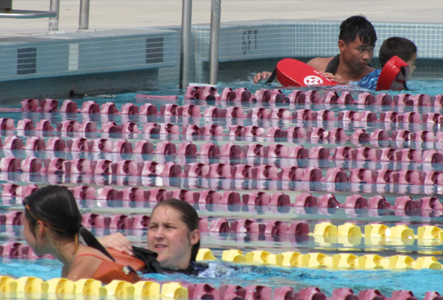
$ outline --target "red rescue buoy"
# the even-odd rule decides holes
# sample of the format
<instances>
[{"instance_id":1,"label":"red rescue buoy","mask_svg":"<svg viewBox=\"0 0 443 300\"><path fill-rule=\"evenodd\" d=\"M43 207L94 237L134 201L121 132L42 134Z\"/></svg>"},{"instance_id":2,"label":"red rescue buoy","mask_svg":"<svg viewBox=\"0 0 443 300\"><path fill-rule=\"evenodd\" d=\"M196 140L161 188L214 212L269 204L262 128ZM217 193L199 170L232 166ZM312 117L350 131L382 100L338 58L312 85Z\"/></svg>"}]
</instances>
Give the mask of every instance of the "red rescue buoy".
<instances>
[{"instance_id":1,"label":"red rescue buoy","mask_svg":"<svg viewBox=\"0 0 443 300\"><path fill-rule=\"evenodd\" d=\"M409 69L408 64L401 59L397 56L393 56L384 66L379 76L378 83L377 81L376 91L385 90L396 90L394 91L402 90L407 90L406 84L407 76Z\"/></svg>"},{"instance_id":2,"label":"red rescue buoy","mask_svg":"<svg viewBox=\"0 0 443 300\"><path fill-rule=\"evenodd\" d=\"M279 82L284 86L304 87L307 86L330 86L338 84L326 78L322 75L316 70L312 67L302 62L295 59L287 58L278 62L275 70L276 76Z\"/></svg>"}]
</instances>

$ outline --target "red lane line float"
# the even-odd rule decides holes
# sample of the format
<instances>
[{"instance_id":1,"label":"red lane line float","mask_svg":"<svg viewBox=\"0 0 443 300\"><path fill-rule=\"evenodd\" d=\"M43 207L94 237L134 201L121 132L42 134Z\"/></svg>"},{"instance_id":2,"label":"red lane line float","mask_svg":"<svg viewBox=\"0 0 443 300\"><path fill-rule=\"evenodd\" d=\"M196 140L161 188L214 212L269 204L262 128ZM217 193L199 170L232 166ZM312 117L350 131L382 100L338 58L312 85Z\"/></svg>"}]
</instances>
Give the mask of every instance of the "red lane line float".
<instances>
[{"instance_id":1,"label":"red lane line float","mask_svg":"<svg viewBox=\"0 0 443 300\"><path fill-rule=\"evenodd\" d=\"M152 143L146 140L140 140L133 145L125 139L110 140L106 139L96 139L76 138L65 140L58 137L53 137L47 140L47 147L44 140L39 137L31 137L24 140L16 136L10 136L5 138L3 147L0 138L0 147L4 150L25 150L43 152L61 151L119 153L150 154L158 154L165 155L178 154L178 159L187 158L195 158L199 155L203 158L222 159L227 162L233 159L241 159L249 157L278 158L288 159L284 164L297 166L299 159L340 161L346 160L357 161L364 161L368 160L375 161L419 162L436 164L443 162L443 154L436 150L396 149L383 147L376 149L364 146L353 148L346 146L338 146L334 148L326 148L322 146L317 146L306 149L301 144L290 147L276 143L272 143L265 146L256 142L241 146L231 142L221 146L208 142L200 145L200 152L196 144L188 141L183 142L177 145L168 141L159 142L155 147ZM354 139L360 139L365 133L362 129ZM434 140L421 138L417 134L416 140ZM26 154L33 157L32 153Z\"/></svg>"},{"instance_id":2,"label":"red lane line float","mask_svg":"<svg viewBox=\"0 0 443 300\"><path fill-rule=\"evenodd\" d=\"M277 192L270 194L263 192L251 192L242 195L238 192L228 190L222 193L212 190L202 190L198 192L182 189L167 190L160 188L153 188L146 190L140 188L132 187L119 190L106 186L97 189L92 186L83 185L70 188L77 200L86 200L99 201L104 208L107 204L101 201L121 201L125 203L134 202L159 202L173 197L192 204L251 205L265 207L286 207L290 206L298 208L359 209L369 209L372 216L379 216L379 210L394 211L397 216L416 215L429 216L430 212L435 216L443 214L443 206L437 197L424 197L415 200L409 196L400 196L395 199L395 204L391 205L382 195L376 195L367 199L359 194L353 194L346 197L344 205L337 201L335 195L331 193L324 194L317 197L308 192L298 194L292 203L289 195L282 192ZM9 199L18 197L25 198L39 187L33 183L23 187L9 183L2 185L2 191L3 203ZM21 225L20 216L9 212L0 216L0 224ZM359 169L360 174L351 174L351 182L358 182L362 174ZM374 177L367 180L374 182L378 179Z\"/></svg>"},{"instance_id":3,"label":"red lane line float","mask_svg":"<svg viewBox=\"0 0 443 300\"><path fill-rule=\"evenodd\" d=\"M393 97L385 93L381 93L375 96L368 92L359 93L356 101L349 92L344 90L340 96L334 91L325 91L323 96L317 91L310 90L305 92L298 90L294 90L288 96L278 89L261 89L256 91L254 95L245 88L238 88L233 91L231 88L224 87L220 96L215 88L192 86L187 88L186 98L200 100L232 101L247 102L255 101L269 103L292 103L297 104L318 103L346 105L387 105L426 106L443 107L443 95L430 96L425 94L421 94L413 95L405 93L394 96ZM87 101L83 103L82 108L77 108L77 103L69 99L64 101L59 111L57 108L58 101L51 99L25 99L21 101L22 105L22 109L14 108L0 108L0 112L22 112L53 113L58 111L63 114L68 113L96 114L115 115L139 115L143 116L152 115L164 115L158 113L157 106L151 103L146 103L139 107L131 103L124 104L119 112L114 103L108 102L101 105L101 106L94 101ZM201 116L199 106L191 104L180 108L183 114L171 114L179 116ZM210 109L206 109L204 116L224 117L225 113L222 111L213 113ZM171 101L177 100L178 96L156 96L162 99ZM384 78L386 73L381 72L382 81L390 81L391 79ZM166 104L166 106L172 106L177 107L177 104ZM401 73L396 64L397 69L393 71ZM401 82L400 78L396 80Z\"/></svg>"}]
</instances>

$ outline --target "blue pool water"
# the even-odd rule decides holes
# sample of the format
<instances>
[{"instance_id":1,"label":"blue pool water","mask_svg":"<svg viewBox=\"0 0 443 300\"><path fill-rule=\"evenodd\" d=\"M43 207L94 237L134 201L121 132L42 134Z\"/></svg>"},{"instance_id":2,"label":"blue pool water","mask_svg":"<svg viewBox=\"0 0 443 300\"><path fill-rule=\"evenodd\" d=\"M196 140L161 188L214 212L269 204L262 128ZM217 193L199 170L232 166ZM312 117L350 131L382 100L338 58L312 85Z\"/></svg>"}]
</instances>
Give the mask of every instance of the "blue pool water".
<instances>
[{"instance_id":1,"label":"blue pool water","mask_svg":"<svg viewBox=\"0 0 443 300\"><path fill-rule=\"evenodd\" d=\"M216 287L226 284L236 284L244 287L253 284L265 285L274 288L285 286L290 286L297 290L312 286L321 287L322 292L331 297L333 290L339 288L352 288L356 292L376 287L383 295L389 295L396 290L411 290L417 298L423 298L425 293L432 290L441 291L441 283L443 279L443 275L441 270L396 271L382 270L367 271L363 270L349 270L345 271L298 268L283 268L245 265L234 265L223 262L211 263L211 270L198 277L192 277L184 275L170 274L166 275L160 274L143 275L145 278L163 282L176 281L184 281L198 283L208 283ZM45 280L60 276L61 266L59 262L51 260L42 260L38 262L12 259L1 259L0 274L16 277L29 276L37 276Z\"/></svg>"},{"instance_id":2,"label":"blue pool water","mask_svg":"<svg viewBox=\"0 0 443 300\"><path fill-rule=\"evenodd\" d=\"M417 298L423 298L426 291L442 291L443 270L398 271L384 270L336 270L293 268L283 268L245 265L239 266L221 262L211 263L213 269L203 277L195 278L183 275L164 275L154 274L148 278L163 281L173 280L210 283L215 286L234 283L243 286L254 284L261 284L273 287L290 286L297 290L310 286L317 286L329 297L335 288L345 287L353 288L355 294L364 289L376 288L389 298L393 291L403 289L412 291ZM405 223L416 231L421 224L431 224L442 227L443 220L438 216L426 215L398 216L394 214L374 216L371 212L363 211L357 213L342 210L305 212L295 208L274 209L250 207L225 208L209 207L201 205L198 209L199 214L210 219L221 215L231 221L237 218L248 218L262 220L273 218L289 222L296 220L305 220L312 227L321 220L328 220L340 224L350 220L362 227L367 223L375 221L391 226L401 223ZM288 251L337 253L347 251L343 245L335 244L326 247L317 243L311 238L304 241L295 242L286 237L262 239L239 235L203 234L202 246L211 248L219 258L222 250L233 248L248 252L256 249L267 250L273 253ZM14 277L36 276L46 280L60 275L61 263L51 260L28 261L3 258L0 262L0 273ZM0 117L10 117L17 121L25 117L37 122L42 118L49 118L52 124L67 119L82 121L90 119L99 124L107 120L119 123L124 121L122 116L81 115L0 113ZM407 246L385 245L368 246L363 242L352 249L356 256L374 252L387 256L398 253L417 257L425 248L415 243ZM399 111L436 112L441 113L441 108L425 107L380 107L368 108L318 105L312 106L304 105L290 106L276 105L289 110L294 110L307 107L314 109L349 110L370 109L377 113L390 110ZM149 213L153 204L142 207L121 207L115 202L107 204L111 207L103 209L93 201L84 201L79 203L84 213L93 212L106 214L125 213ZM183 91L176 89L157 91L142 91L138 93L165 95L180 95L175 104L182 105L191 103L200 105L202 114L207 105L230 106L240 106L246 110L259 105L269 108L270 104L244 103L227 104L183 99ZM128 102L135 103L139 106L145 102L135 99L136 92L116 95L100 95L76 100L80 108L84 101L93 100L100 104L111 101L120 109L122 105ZM424 81L414 80L409 82L410 94L425 93L431 96L443 93L441 80ZM424 124L391 124L389 128L382 124L349 125L344 131L349 135L357 128L427 130ZM264 127L279 125L283 127L294 126L294 122L279 121L275 122L259 120L255 121L247 120L210 120L225 127L232 124L253 125ZM0 177L0 183L11 182L19 182L24 185L26 180L41 186L51 180L43 176L25 176L18 174L8 178ZM23 241L19 226L10 227L0 226L0 239L2 243L13 240ZM104 158L114 160L120 157L101 153L56 153L58 157L71 159L75 157L93 159ZM184 119L157 117L149 117L142 121L137 117L130 117L126 120L137 122L140 130L145 122L169 122L181 125ZM419 163L387 165L393 169L398 168L443 170L442 164L426 166ZM122 232L133 242L141 246L146 245L146 230ZM386 190L381 189L378 193L362 191L358 192L367 198L377 194L383 194L392 205L398 195L398 189ZM403 189L403 193L418 198L431 195L441 198L441 191L428 191L417 189ZM225 85L233 88L246 87L252 92L263 87L244 82L217 85L219 93ZM319 126L330 128L342 126L337 121L320 123L311 121L298 124L296 126ZM20 200L0 203L1 210L22 208ZM56 183L71 185L81 184L68 176L59 176L54 179ZM114 181L107 178L104 182L121 189L130 184L131 181ZM434 251L436 258L442 263L443 246L437 245L425 249ZM354 192L345 191L334 192L338 201L343 203L345 198ZM203 125L208 122L204 117L185 120L191 124ZM384 166L366 161L362 167L377 170ZM437 145L424 143L413 147L423 149L439 149ZM253 142L266 142L259 139L249 140L238 139L234 142L244 145ZM255 189L275 191L277 186L268 184ZM405 145L392 143L382 147L409 148L411 144ZM98 236L116 231L96 229L92 231ZM299 190L296 185L293 189L285 190L294 199ZM16 157L23 158L30 154L20 150L14 152ZM307 149L316 145L304 140L299 140ZM228 142L228 136L213 140L221 144ZM151 187L151 183L136 181L139 186L146 188ZM133 142L144 137L129 135L128 139ZM141 157L144 160L159 160L154 155ZM321 167L336 167L330 162L320 163ZM176 142L182 142L185 137L177 136L171 138ZM319 191L310 191L315 195L326 193L322 186ZM148 139L155 144L163 137L153 137ZM37 157L46 158L46 153L34 152ZM162 182L152 178L155 186L162 186ZM159 107L164 101L151 101ZM177 159L174 157L162 157L165 161ZM281 165L286 162L277 160L275 165ZM101 135L97 133L88 138L97 138ZM189 139L198 144L202 142L197 139ZM0 157L6 156L5 151L0 151ZM437 132L441 128L437 126L431 129ZM134 155L129 155L124 159L134 159ZM339 88L339 93L350 88ZM352 142L346 142L351 147L356 147ZM95 181L84 184L95 185ZM353 91L354 96L361 90ZM191 187L197 191L201 187ZM59 106L64 99L59 99ZM284 90L286 95L291 91ZM16 109L21 105L13 105ZM29 133L23 139L33 134ZM224 187L219 186L221 192ZM310 161L304 163L310 165Z\"/></svg>"}]
</instances>

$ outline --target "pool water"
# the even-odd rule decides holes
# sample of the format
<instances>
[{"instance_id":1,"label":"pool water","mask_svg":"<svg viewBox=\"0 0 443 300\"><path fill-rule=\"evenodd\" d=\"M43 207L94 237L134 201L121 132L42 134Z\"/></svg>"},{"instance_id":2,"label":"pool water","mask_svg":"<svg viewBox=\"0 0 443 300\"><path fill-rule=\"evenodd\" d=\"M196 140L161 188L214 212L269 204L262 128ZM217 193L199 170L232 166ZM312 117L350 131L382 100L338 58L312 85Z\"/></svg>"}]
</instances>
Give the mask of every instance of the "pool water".
<instances>
[{"instance_id":1,"label":"pool water","mask_svg":"<svg viewBox=\"0 0 443 300\"><path fill-rule=\"evenodd\" d=\"M167 275L153 274L148 277L161 281L185 281L210 283L217 287L223 284L235 284L243 286L261 284L273 287L290 286L297 290L310 286L317 286L329 297L335 288L347 287L353 289L355 294L362 290L376 288L388 298L394 290L411 290L417 298L423 298L426 291L441 291L442 271L429 269L400 271L388 270L333 270L310 268L282 268L266 266L235 265L220 261L211 263L211 269L202 277L195 278L183 275ZM229 221L245 218L261 221L275 219L286 222L297 220L307 221L312 231L316 223L326 220L338 225L350 220L361 227L371 222L380 222L388 226L406 224L416 232L419 226L426 223L443 228L440 214L430 214L398 215L391 212L374 214L371 210L310 210L292 207L220 206L195 204L200 216L212 219L223 217ZM310 237L302 241L286 236L273 237L242 234L202 233L202 247L210 248L220 260L223 249L239 249L246 252L258 249L280 254L284 251L340 253L350 251L356 255L375 253L385 256L400 254L416 257L421 256L423 251L432 251L438 260L442 262L443 245L423 246L415 242L408 245L397 244L367 245L363 241L350 247L338 243L325 245ZM200 180L193 182L182 180L175 182L157 178L122 178L118 176L90 177L84 175L72 176L65 174L53 176L18 173L4 174L0 175L0 183L11 183L44 185L48 183L64 184L70 187L80 184L101 187L107 183L120 190L127 186L176 188L187 188L197 192L202 189L212 188L222 192L227 189L234 189L242 194L256 190L265 190L269 193L283 191L290 195L292 203L301 190L297 184L289 185L271 181L259 182L246 182L215 180ZM324 122L312 121L232 119L208 119L204 117L192 117L188 118L153 116L120 116L70 114L10 113L1 112L0 116L14 119L15 123L24 118L30 118L35 124L42 118L48 118L53 125L64 120L95 121L99 126L108 120L118 123L127 121L136 122L140 130L146 122L205 125L209 122L225 127L237 124L245 126L252 125L263 127L278 126L285 129L291 126L332 128L343 127L348 135L360 128L370 131L377 129L407 129L411 131L425 130L440 131L440 126L429 126L425 124L384 124L379 122L372 124L346 124L338 121ZM199 105L202 113L207 106L214 105L221 107L238 106L246 110L259 106L274 107L266 103L225 103L184 99L183 91L172 88L167 90L109 95L89 96L75 100L80 108L84 101L94 100L99 104L113 101L119 110L122 105L129 102L140 106L146 102L135 96L140 93L154 95L179 95L178 101L149 100L157 106L167 103ZM358 193L366 198L382 193L393 206L396 197L404 194L411 195L415 199L426 196L441 197L441 187L382 186L360 187L353 191L349 185L342 187L337 185L333 192L339 202L344 203L346 196ZM41 260L33 261L3 258L0 264L0 274L17 277L26 276L36 276L45 280L60 276L61 263L51 260ZM378 170L382 168L443 171L443 164L362 162L358 165L353 162L344 162L339 165L335 161L296 161L299 166L305 167L310 166L320 167L325 174L328 168L340 166L346 170L357 167ZM177 144L185 140L191 141L198 146L210 140L220 145L232 142L241 145L252 143L270 144L265 138L241 138L231 139L227 136L211 138L193 137L175 135L146 137L142 134L130 134L126 136L116 135L108 138L125 138L132 142L148 138L154 145L166 138ZM183 164L194 161L201 162L201 158L190 159L170 156L75 152L62 152L50 154L66 159L83 158L94 160L105 158L115 162L120 159L143 161L153 160L161 162L174 161ZM154 203L128 205L118 201L78 201L83 213L94 213L106 215L119 213L134 214L138 213L149 214ZM369 107L348 106L275 104L290 111L304 108L315 110L328 109L336 112L344 110L370 110L377 113L388 111L425 113L430 112L441 113L441 108L427 107ZM324 147L334 148L338 145L378 147L429 149L441 150L441 146L436 143L402 143L392 142L382 145L348 143L322 143ZM442 81L413 80L408 83L412 94L425 93L432 96L442 93ZM23 241L21 226L0 226L0 242ZM247 159L231 160L230 164L247 163L252 165L273 164L279 167L295 162L282 159ZM135 245L146 246L146 230L121 230ZM13 209L21 209L21 199L1 199L0 213ZM31 155L41 158L49 158L46 151L35 151L13 150L12 154L23 159ZM252 92L263 87L244 82L217 85L219 92L225 87L246 87ZM301 144L308 149L319 145L307 140L281 141L284 145ZM315 196L330 192L329 187L323 183L309 191ZM113 233L116 229L95 229L91 231L98 236ZM361 90L340 87L336 91L350 90L355 97ZM86 137L90 139L102 137L101 133L93 133ZM10 152L0 149L0 157L10 156ZM24 132L21 139L32 136L34 132ZM67 133L65 139L76 137ZM3 132L2 139L11 133ZM59 99L59 109L64 99ZM286 95L291 91L283 90Z\"/></svg>"},{"instance_id":2,"label":"pool water","mask_svg":"<svg viewBox=\"0 0 443 300\"><path fill-rule=\"evenodd\" d=\"M226 284L236 284L244 287L252 284L263 285L275 288L283 286L290 286L297 290L312 286L318 286L329 297L334 289L351 287L355 293L362 290L376 288L384 295L389 295L396 290L411 290L418 299L423 298L426 292L432 290L441 291L442 271L425 269L415 271L365 270L348 270L344 271L300 268L285 268L231 264L224 262L211 263L211 271L198 277L192 277L185 275L170 274L166 275L158 274L145 274L145 278L161 282L178 281L184 281L196 283L208 283L216 287ZM51 260L32 261L11 259L1 259L0 274L5 274L16 277L29 276L37 276L45 281L60 276L61 263Z\"/></svg>"}]
</instances>

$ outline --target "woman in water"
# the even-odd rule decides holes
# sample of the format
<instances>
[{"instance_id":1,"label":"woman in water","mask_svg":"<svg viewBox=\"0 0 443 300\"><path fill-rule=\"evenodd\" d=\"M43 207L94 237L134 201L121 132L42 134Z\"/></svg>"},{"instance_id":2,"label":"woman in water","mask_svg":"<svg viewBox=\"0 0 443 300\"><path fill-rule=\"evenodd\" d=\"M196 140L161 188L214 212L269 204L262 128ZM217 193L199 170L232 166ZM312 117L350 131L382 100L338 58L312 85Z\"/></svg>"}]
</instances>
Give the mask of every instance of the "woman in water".
<instances>
[{"instance_id":1,"label":"woman in water","mask_svg":"<svg viewBox=\"0 0 443 300\"><path fill-rule=\"evenodd\" d=\"M187 274L197 275L204 267L203 265L195 262L200 246L199 218L197 212L189 203L175 199L170 199L158 203L155 207L152 212L147 234L148 251L149 250L157 254L157 260L165 272L179 272ZM130 254L134 253L136 257L141 258L129 242L122 234L118 233L113 235L107 236L98 240L106 247Z\"/></svg>"},{"instance_id":2,"label":"woman in water","mask_svg":"<svg viewBox=\"0 0 443 300\"><path fill-rule=\"evenodd\" d=\"M82 216L72 194L67 188L59 186L47 186L36 191L22 201L25 208L23 234L26 241L37 255L50 254L63 263L62 276L74 281L85 278L93 278L108 283L115 279L135 282L140 279L132 268L116 263L113 258L87 229L82 226ZM81 244L78 240L79 234L88 246Z\"/></svg>"}]
</instances>

